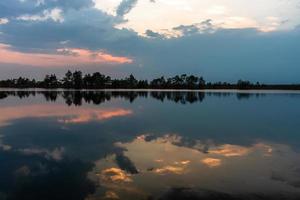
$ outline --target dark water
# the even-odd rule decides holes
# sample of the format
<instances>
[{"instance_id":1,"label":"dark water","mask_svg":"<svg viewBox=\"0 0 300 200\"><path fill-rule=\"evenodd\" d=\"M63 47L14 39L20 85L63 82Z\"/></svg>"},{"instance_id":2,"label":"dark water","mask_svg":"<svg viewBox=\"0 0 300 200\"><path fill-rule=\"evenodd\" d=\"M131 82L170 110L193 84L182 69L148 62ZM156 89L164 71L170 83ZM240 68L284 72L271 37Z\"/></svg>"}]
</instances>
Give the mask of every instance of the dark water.
<instances>
[{"instance_id":1,"label":"dark water","mask_svg":"<svg viewBox=\"0 0 300 200\"><path fill-rule=\"evenodd\" d=\"M204 92L114 91L107 92L99 91L61 91L57 92L43 91L30 92L26 91L0 91L0 199L53 200L59 199L70 200L89 199L87 200L118 199L132 200L137 199L153 200L162 199L300 199L300 93L264 93Z\"/></svg>"}]
</instances>

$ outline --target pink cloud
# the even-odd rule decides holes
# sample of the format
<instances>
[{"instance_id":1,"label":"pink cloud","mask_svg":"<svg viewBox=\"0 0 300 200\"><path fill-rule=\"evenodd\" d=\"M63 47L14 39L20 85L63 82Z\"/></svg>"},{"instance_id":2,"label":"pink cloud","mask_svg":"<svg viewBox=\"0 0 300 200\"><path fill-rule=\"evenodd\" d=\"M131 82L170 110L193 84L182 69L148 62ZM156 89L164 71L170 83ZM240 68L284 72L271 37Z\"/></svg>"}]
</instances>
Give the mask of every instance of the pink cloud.
<instances>
[{"instance_id":1,"label":"pink cloud","mask_svg":"<svg viewBox=\"0 0 300 200\"><path fill-rule=\"evenodd\" d=\"M70 65L95 64L120 64L131 63L133 62L132 58L115 56L107 53L103 51L91 51L87 49L77 49L73 48L57 49L57 54L29 53L25 53L12 50L9 45L1 44L0 42L0 63L5 63L26 65L37 66L46 66L44 67L51 66L55 67Z\"/></svg>"}]
</instances>

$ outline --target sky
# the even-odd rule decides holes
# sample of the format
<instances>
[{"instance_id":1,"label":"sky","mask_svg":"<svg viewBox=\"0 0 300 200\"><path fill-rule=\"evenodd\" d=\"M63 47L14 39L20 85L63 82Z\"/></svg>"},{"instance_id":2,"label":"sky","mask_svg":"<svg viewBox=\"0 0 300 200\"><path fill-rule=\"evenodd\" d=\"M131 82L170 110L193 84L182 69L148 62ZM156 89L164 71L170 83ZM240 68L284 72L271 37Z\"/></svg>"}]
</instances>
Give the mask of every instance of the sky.
<instances>
[{"instance_id":1,"label":"sky","mask_svg":"<svg viewBox=\"0 0 300 200\"><path fill-rule=\"evenodd\" d=\"M202 76L208 81L225 81L234 82L240 79L270 83L300 83L300 0L192 0L0 0L0 79L13 78L20 76L24 76L41 79L46 73L55 73L61 77L67 70L81 70L86 73L92 73L96 71L115 77L123 77L132 74L139 78L149 79L161 76L172 76L178 74L191 74Z\"/></svg>"}]
</instances>

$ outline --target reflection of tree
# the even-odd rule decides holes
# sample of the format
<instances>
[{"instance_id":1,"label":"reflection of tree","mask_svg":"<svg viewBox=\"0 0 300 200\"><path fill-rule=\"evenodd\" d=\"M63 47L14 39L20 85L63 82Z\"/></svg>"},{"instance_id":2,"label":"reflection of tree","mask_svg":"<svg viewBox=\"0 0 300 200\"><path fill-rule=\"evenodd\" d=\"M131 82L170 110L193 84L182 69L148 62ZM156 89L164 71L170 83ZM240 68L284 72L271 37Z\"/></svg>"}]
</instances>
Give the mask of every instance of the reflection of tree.
<instances>
[{"instance_id":1,"label":"reflection of tree","mask_svg":"<svg viewBox=\"0 0 300 200\"><path fill-rule=\"evenodd\" d=\"M68 90L65 90L63 91L0 91L0 99L3 99L9 96L16 96L20 98L27 98L31 96L39 95L43 95L47 101L51 101L55 102L58 97L62 97L67 105L72 105L81 106L83 102L98 105L112 99L119 98L124 99L132 103L138 98L148 98L149 96L153 98L163 102L166 100L181 104L201 102L203 101L206 95L221 98L229 97L235 94L238 100L248 99L251 97L256 97L256 98L265 96L267 94L259 93L246 93L214 92L207 92L185 91L165 91L161 90L157 91L99 91L96 90L92 91ZM291 95L299 95L297 94L288 94Z\"/></svg>"},{"instance_id":2,"label":"reflection of tree","mask_svg":"<svg viewBox=\"0 0 300 200\"><path fill-rule=\"evenodd\" d=\"M189 103L202 102L205 96L205 93L201 92L182 92L176 91L176 92L158 91L153 91L150 93L151 97L152 97L159 100L163 102L165 99L178 103L186 104L187 102Z\"/></svg>"},{"instance_id":3,"label":"reflection of tree","mask_svg":"<svg viewBox=\"0 0 300 200\"><path fill-rule=\"evenodd\" d=\"M252 97L256 97L257 98L265 96L265 94L261 93L236 93L237 99L239 100L248 99Z\"/></svg>"},{"instance_id":4,"label":"reflection of tree","mask_svg":"<svg viewBox=\"0 0 300 200\"><path fill-rule=\"evenodd\" d=\"M43 93L46 100L49 101L55 102L56 101L58 96L58 92L45 91L44 93Z\"/></svg>"},{"instance_id":5,"label":"reflection of tree","mask_svg":"<svg viewBox=\"0 0 300 200\"><path fill-rule=\"evenodd\" d=\"M6 93L0 92L0 99L4 99L8 97L8 95Z\"/></svg>"},{"instance_id":6,"label":"reflection of tree","mask_svg":"<svg viewBox=\"0 0 300 200\"><path fill-rule=\"evenodd\" d=\"M240 100L244 99L248 99L254 94L244 93L238 93L236 94L238 99Z\"/></svg>"}]
</instances>

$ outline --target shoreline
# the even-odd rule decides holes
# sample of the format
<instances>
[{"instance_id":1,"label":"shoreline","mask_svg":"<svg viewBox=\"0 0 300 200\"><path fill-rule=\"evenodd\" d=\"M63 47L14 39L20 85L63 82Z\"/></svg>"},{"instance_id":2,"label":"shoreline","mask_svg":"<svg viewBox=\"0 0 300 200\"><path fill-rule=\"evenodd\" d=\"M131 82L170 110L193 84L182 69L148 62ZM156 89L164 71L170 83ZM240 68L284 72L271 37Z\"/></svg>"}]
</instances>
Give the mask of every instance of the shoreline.
<instances>
[{"instance_id":1,"label":"shoreline","mask_svg":"<svg viewBox=\"0 0 300 200\"><path fill-rule=\"evenodd\" d=\"M290 89L142 89L144 88L138 89L123 89L121 88L117 89L113 88L101 89L78 89L56 88L0 88L0 92L11 91L29 91L27 92L34 91L32 92L38 91L36 92L43 91L51 91L55 92L70 91L83 91L81 92L89 91L93 91L114 92L112 91L128 92L132 91L133 92L149 92L153 91L162 92L194 92L215 93L270 93L278 94L287 93L296 94L300 94L300 90Z\"/></svg>"}]
</instances>

